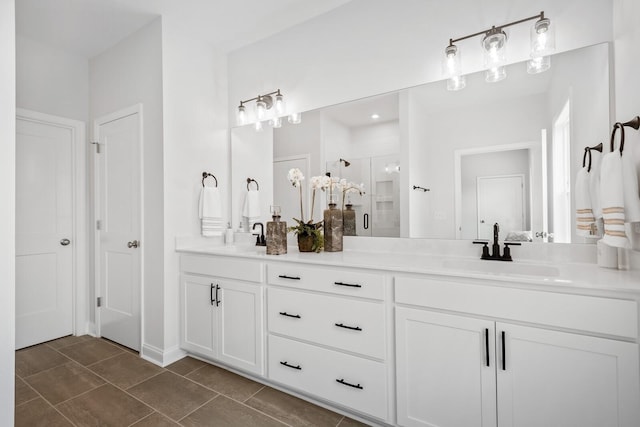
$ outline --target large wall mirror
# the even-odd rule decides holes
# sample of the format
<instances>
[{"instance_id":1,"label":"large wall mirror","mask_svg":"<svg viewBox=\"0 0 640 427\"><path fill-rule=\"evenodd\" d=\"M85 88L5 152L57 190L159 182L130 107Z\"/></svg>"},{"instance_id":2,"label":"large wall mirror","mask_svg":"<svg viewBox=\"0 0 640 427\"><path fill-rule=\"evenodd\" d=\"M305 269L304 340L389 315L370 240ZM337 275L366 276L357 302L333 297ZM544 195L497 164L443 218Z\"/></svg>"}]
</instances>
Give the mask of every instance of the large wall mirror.
<instances>
[{"instance_id":1,"label":"large wall mirror","mask_svg":"<svg viewBox=\"0 0 640 427\"><path fill-rule=\"evenodd\" d=\"M484 83L484 72L468 75L466 89L455 92L447 91L444 82L436 82L302 113L301 124L283 123L281 128L264 127L260 132L252 125L231 129L232 179L232 216L234 228L242 223L248 177L259 182L259 217L250 220L268 221L271 204L282 206L282 219L288 222L300 216L299 194L286 179L287 170L299 167L307 178L326 173L365 185L365 194L350 199L357 212L357 235L364 236L459 239L489 238L494 222L501 224L501 236L516 240L582 243L589 241L576 236L572 190L576 174L581 166L584 147L597 145L608 137L610 118L610 88L609 45L605 43L554 55L550 71L533 75L527 74L524 62L507 66L507 78L499 83ZM310 218L310 193L305 187L303 205L306 219ZM316 199L313 219L321 218L325 198Z\"/></svg>"}]
</instances>

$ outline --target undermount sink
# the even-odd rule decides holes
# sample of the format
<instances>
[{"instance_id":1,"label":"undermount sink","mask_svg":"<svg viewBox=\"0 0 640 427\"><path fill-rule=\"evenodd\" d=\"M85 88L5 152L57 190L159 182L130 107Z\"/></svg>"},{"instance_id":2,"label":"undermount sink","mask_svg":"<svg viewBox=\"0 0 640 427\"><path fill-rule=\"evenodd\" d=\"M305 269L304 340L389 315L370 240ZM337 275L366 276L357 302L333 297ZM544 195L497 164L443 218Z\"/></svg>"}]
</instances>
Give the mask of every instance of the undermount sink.
<instances>
[{"instance_id":1,"label":"undermount sink","mask_svg":"<svg viewBox=\"0 0 640 427\"><path fill-rule=\"evenodd\" d=\"M558 277L560 272L558 268L550 265L521 263L517 262L509 262L485 260L458 260L451 259L443 261L443 267L448 269L467 272L504 275L534 276L537 277Z\"/></svg>"}]
</instances>

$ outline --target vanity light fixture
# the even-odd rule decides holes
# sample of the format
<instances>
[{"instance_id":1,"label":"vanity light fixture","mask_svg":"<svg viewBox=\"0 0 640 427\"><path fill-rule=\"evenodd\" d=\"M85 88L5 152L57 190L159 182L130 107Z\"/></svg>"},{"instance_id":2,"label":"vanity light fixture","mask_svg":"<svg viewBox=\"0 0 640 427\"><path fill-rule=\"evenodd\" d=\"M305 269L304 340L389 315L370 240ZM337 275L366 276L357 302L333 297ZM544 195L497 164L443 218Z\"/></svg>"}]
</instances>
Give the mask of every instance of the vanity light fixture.
<instances>
[{"instance_id":1,"label":"vanity light fixture","mask_svg":"<svg viewBox=\"0 0 640 427\"><path fill-rule=\"evenodd\" d=\"M277 90L245 100L240 101L237 111L237 125L244 125L250 123L249 114L245 104L255 101L255 126L256 130L262 130L263 121L275 128L281 127L282 121L281 117L286 114L286 109L283 95L279 88ZM289 123L297 124L301 122L301 115L298 113L292 113L288 118Z\"/></svg>"},{"instance_id":2,"label":"vanity light fixture","mask_svg":"<svg viewBox=\"0 0 640 427\"><path fill-rule=\"evenodd\" d=\"M504 28L529 21L537 20L531 30L531 44L530 59L527 63L527 71L531 74L543 72L550 68L550 55L555 49L555 32L550 20L544 16L544 10L540 14L520 20L498 26L493 26L489 29L455 39L450 39L443 60L443 73L447 78L447 90L460 90L466 86L465 77L462 73L461 53L459 47L453 43L478 36L483 36L481 44L483 48L484 66L486 70L485 78L486 82L497 82L506 78L506 55L507 35Z\"/></svg>"}]
</instances>

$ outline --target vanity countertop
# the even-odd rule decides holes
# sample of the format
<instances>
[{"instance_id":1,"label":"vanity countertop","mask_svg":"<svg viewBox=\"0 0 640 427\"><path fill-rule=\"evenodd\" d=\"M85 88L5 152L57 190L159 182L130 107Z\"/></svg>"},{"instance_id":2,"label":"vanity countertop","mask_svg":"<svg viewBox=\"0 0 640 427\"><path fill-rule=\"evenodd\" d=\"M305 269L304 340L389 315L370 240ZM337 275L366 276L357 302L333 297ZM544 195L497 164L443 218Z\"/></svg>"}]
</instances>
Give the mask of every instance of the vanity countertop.
<instances>
[{"instance_id":1,"label":"vanity countertop","mask_svg":"<svg viewBox=\"0 0 640 427\"><path fill-rule=\"evenodd\" d=\"M178 248L177 252L206 255L227 256L271 262L289 262L339 267L370 269L400 273L437 275L442 277L479 279L484 281L489 280L497 284L510 283L524 284L548 290L550 286L558 290L589 291L609 291L640 294L640 271L636 270L621 271L612 269L601 268L592 263L552 263L521 261L506 262L492 261L483 261L475 257L459 257L412 253L348 250L340 252L303 253L290 245L286 255L266 255L265 247L245 246L193 246Z\"/></svg>"}]
</instances>

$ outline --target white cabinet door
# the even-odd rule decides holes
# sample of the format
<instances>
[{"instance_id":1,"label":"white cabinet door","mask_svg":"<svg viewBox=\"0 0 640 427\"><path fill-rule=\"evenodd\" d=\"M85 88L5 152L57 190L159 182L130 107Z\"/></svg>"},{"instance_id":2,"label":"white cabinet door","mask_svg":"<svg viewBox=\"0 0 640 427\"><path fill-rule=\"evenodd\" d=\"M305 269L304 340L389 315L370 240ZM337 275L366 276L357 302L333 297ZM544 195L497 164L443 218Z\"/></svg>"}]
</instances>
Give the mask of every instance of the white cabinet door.
<instances>
[{"instance_id":1,"label":"white cabinet door","mask_svg":"<svg viewBox=\"0 0 640 427\"><path fill-rule=\"evenodd\" d=\"M217 349L215 331L217 324L215 305L215 288L216 284L212 278L183 275L181 281L181 348L205 356L214 357Z\"/></svg>"},{"instance_id":2,"label":"white cabinet door","mask_svg":"<svg viewBox=\"0 0 640 427\"><path fill-rule=\"evenodd\" d=\"M219 318L219 325L218 338L219 350L218 359L230 365L258 374L263 375L263 338L262 331L263 307L262 287L258 285L226 281L218 281L213 284L219 286L216 313Z\"/></svg>"},{"instance_id":3,"label":"white cabinet door","mask_svg":"<svg viewBox=\"0 0 640 427\"><path fill-rule=\"evenodd\" d=\"M520 427L558 426L567 427L640 426L640 399L638 367L638 344L528 327L498 323L496 327L498 358L498 420L501 427L515 426ZM504 366L502 356L502 331L505 337Z\"/></svg>"},{"instance_id":4,"label":"white cabinet door","mask_svg":"<svg viewBox=\"0 0 640 427\"><path fill-rule=\"evenodd\" d=\"M469 427L478 426L487 427L496 425L496 391L494 322L406 308L398 307L396 311L397 377L397 402L398 424L404 426L456 427L461 426Z\"/></svg>"}]
</instances>

